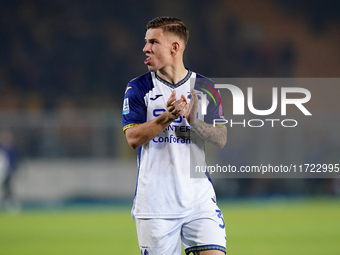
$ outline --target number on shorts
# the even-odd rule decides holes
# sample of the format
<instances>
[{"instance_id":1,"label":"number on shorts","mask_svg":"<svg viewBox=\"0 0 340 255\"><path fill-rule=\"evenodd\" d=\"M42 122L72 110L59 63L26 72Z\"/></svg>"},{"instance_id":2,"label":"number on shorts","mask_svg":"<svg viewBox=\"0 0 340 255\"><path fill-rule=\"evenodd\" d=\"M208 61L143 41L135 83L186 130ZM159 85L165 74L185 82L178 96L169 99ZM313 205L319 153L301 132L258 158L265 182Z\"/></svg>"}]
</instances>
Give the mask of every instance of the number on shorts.
<instances>
[{"instance_id":1,"label":"number on shorts","mask_svg":"<svg viewBox=\"0 0 340 255\"><path fill-rule=\"evenodd\" d=\"M219 216L217 217L221 219L223 224L219 224L219 227L223 229L225 228L225 224L222 214L221 210L217 210L215 211L219 214L216 216Z\"/></svg>"}]
</instances>

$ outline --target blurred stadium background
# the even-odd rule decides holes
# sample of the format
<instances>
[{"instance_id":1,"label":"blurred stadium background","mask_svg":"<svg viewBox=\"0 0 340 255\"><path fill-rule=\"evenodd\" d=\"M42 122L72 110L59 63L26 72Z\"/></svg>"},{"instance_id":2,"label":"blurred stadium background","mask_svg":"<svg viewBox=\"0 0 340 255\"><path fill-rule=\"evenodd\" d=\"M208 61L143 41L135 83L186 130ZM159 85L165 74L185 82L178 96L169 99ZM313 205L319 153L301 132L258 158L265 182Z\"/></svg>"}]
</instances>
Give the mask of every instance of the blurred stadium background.
<instances>
[{"instance_id":1,"label":"blurred stadium background","mask_svg":"<svg viewBox=\"0 0 340 255\"><path fill-rule=\"evenodd\" d=\"M134 193L136 176L136 153L126 144L121 125L121 110L125 87L129 80L147 71L143 63L144 30L147 22L157 16L169 15L181 18L190 29L190 39L185 55L185 64L191 69L209 77L338 78L340 69L340 2L336 0L228 0L146 1L128 0L124 1L62 0L51 1L37 0L0 0L0 132L12 132L18 156L18 168L13 180L13 191L17 209L22 213L9 218L3 202L0 206L0 254L95 254L86 244L91 240L96 253L139 254L134 227L128 215ZM253 250L257 254L320 254L326 246L328 250L323 254L339 254L340 249L335 240L339 240L339 205L340 179L229 180L217 179L214 186L226 212L226 223L229 215L231 229L229 245L231 254L249 254ZM312 107L326 111L332 116L332 123L301 131L304 137L296 136L290 141L301 150L307 147L315 148L309 156L317 163L319 159L338 164L340 154L338 89L328 97L331 109L315 100ZM230 142L228 149L232 155L248 162L253 150L266 154L271 147L257 146L262 139L269 138L267 133L257 133L252 136L240 133L230 130ZM62 250L38 249L38 239L53 230L59 242L47 244L60 248L64 232L70 231L69 238L84 236L88 233L99 233L86 238L67 243ZM271 242L259 242L256 230L267 239L280 234L280 221L286 225L286 239L276 239ZM297 230L306 240L293 239L289 230L300 223L305 232ZM277 144L285 142L285 136L279 132L270 134ZM58 222L70 224L68 228L58 228ZM119 246L120 242L133 250L129 252ZM286 243L292 244L291 250L282 249ZM247 242L249 249L243 247L242 238ZM84 250L77 249L78 245L84 245ZM313 241L322 235L321 242ZM47 230L39 226L46 223ZM48 225L55 220L56 226ZM233 235L232 229L239 229Z\"/></svg>"}]
</instances>

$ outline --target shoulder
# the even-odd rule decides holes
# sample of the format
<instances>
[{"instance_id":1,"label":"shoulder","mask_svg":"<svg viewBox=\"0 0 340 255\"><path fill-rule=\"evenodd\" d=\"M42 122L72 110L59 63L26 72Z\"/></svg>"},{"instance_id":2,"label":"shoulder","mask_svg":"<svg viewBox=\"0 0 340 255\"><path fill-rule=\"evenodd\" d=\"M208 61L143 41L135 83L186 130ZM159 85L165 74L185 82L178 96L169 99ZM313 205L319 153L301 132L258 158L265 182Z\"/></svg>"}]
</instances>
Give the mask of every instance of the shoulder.
<instances>
[{"instance_id":1,"label":"shoulder","mask_svg":"<svg viewBox=\"0 0 340 255\"><path fill-rule=\"evenodd\" d=\"M202 87L202 86L206 86L210 87L215 88L215 84L214 81L209 78L206 77L198 73L196 73L196 82L195 86Z\"/></svg>"},{"instance_id":2,"label":"shoulder","mask_svg":"<svg viewBox=\"0 0 340 255\"><path fill-rule=\"evenodd\" d=\"M127 84L125 92L125 97L144 97L149 91L153 89L154 85L152 81L152 74L149 72L133 79Z\"/></svg>"},{"instance_id":3,"label":"shoulder","mask_svg":"<svg viewBox=\"0 0 340 255\"><path fill-rule=\"evenodd\" d=\"M149 81L150 79L151 81L151 72L148 72L144 74L132 79L129 83L144 83Z\"/></svg>"},{"instance_id":4,"label":"shoulder","mask_svg":"<svg viewBox=\"0 0 340 255\"><path fill-rule=\"evenodd\" d=\"M219 102L221 104L220 92L219 91L215 86L215 82L209 78L206 77L200 74L196 74L195 90L202 91L202 93L206 94L209 96L207 97L209 101L213 101L216 106Z\"/></svg>"},{"instance_id":5,"label":"shoulder","mask_svg":"<svg viewBox=\"0 0 340 255\"><path fill-rule=\"evenodd\" d=\"M148 90L152 89L153 85L152 78L152 76L150 72L149 72L142 75L131 80L130 81L127 86L127 87L131 86L131 87L135 88L135 87L141 90Z\"/></svg>"}]
</instances>

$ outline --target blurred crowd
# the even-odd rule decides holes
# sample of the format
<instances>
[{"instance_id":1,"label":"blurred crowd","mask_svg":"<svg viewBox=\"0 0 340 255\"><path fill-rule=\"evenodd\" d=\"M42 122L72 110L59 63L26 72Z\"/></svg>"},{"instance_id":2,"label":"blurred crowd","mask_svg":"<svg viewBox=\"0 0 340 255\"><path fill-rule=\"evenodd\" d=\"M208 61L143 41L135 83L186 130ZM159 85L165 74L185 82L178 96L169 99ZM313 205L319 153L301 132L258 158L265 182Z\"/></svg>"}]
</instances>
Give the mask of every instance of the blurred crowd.
<instances>
[{"instance_id":1,"label":"blurred crowd","mask_svg":"<svg viewBox=\"0 0 340 255\"><path fill-rule=\"evenodd\" d=\"M7 1L1 0L0 6L0 110L30 109L37 110L66 108L70 107L83 108L120 108L125 86L129 80L147 71L143 63L144 28L146 23L158 13L153 0L143 3L139 1L99 1L85 0L81 1L69 0L47 1L39 0ZM179 15L187 24L192 32L185 61L190 68L207 76L215 77L288 77L292 75L297 53L292 42L283 42L277 45L266 45L262 40L262 28L253 26L244 27L237 18L225 14L227 10L221 9L220 1L206 2L207 1L190 1L182 6L185 15ZM191 11L194 5L196 11Z\"/></svg>"},{"instance_id":2,"label":"blurred crowd","mask_svg":"<svg viewBox=\"0 0 340 255\"><path fill-rule=\"evenodd\" d=\"M156 0L143 2L131 0L124 1L60 0L54 1L32 0L0 0L0 109L54 109L71 106L85 108L97 107L102 108L121 107L121 100L127 81L147 71L143 63L144 26L150 19L164 12ZM183 3L174 0L174 6L178 5L178 16L186 22L191 31L191 35L185 61L191 69L210 77L292 77L298 53L291 41L269 44L262 40L263 32L260 27L253 24L245 25L223 8L222 0L206 1L201 0L197 1L190 0ZM296 15L305 15L309 18L313 30L321 32L325 29L327 22L339 22L340 5L338 0L315 0L311 1L301 0L274 0ZM174 13L168 4L165 8L169 8L169 13Z\"/></svg>"},{"instance_id":3,"label":"blurred crowd","mask_svg":"<svg viewBox=\"0 0 340 255\"><path fill-rule=\"evenodd\" d=\"M308 20L310 27L311 31L315 32L316 34L321 35L326 32L329 24L332 23L340 24L340 2L337 0L274 0L277 2L287 11L295 15L300 16Z\"/></svg>"},{"instance_id":4,"label":"blurred crowd","mask_svg":"<svg viewBox=\"0 0 340 255\"><path fill-rule=\"evenodd\" d=\"M116 99L122 96L127 78L135 67L132 56L139 52L133 27L138 19L133 10L128 11L136 20L128 20L125 14L130 7L126 4L122 5L116 1L41 1L37 0L19 1L0 1L0 77L1 91L0 105L2 109L31 108L53 109L62 106L72 104L81 107L102 106L106 103L114 105ZM139 40L143 43L143 37Z\"/></svg>"}]
</instances>

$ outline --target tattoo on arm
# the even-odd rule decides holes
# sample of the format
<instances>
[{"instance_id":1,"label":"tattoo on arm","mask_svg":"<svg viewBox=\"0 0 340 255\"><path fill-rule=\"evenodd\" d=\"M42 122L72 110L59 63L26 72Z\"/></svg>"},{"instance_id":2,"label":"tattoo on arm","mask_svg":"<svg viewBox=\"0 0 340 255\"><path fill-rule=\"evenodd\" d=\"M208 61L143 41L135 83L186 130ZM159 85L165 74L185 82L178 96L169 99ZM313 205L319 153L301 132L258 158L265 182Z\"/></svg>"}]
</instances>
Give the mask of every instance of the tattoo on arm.
<instances>
[{"instance_id":1,"label":"tattoo on arm","mask_svg":"<svg viewBox=\"0 0 340 255\"><path fill-rule=\"evenodd\" d=\"M204 122L200 120L196 120L191 126L192 128L203 140L213 144L219 148L223 148L226 143L227 139L227 131L225 128L218 126L214 126L210 124Z\"/></svg>"}]
</instances>

